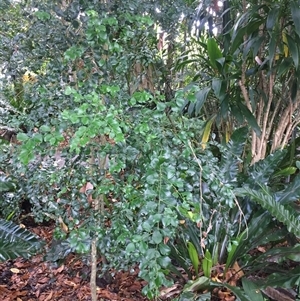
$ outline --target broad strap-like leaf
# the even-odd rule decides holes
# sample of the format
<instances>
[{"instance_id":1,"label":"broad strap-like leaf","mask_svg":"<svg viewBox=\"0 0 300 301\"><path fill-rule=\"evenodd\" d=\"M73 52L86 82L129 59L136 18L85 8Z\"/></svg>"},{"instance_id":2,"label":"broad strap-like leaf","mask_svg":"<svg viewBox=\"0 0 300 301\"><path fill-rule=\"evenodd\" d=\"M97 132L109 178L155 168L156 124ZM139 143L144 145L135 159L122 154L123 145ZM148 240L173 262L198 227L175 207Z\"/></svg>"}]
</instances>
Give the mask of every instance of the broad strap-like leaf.
<instances>
[{"instance_id":1,"label":"broad strap-like leaf","mask_svg":"<svg viewBox=\"0 0 300 301\"><path fill-rule=\"evenodd\" d=\"M235 240L238 244L237 246L233 246L231 251L229 252L228 257L226 263L226 269L232 266L233 263L240 258L259 245L267 244L273 241L277 241L281 239L286 236L287 232L285 229L278 229L272 221L272 216L266 211L261 210L254 215L251 219L246 228ZM238 191L236 188L236 192ZM239 195L239 193L236 194Z\"/></svg>"},{"instance_id":2,"label":"broad strap-like leaf","mask_svg":"<svg viewBox=\"0 0 300 301\"><path fill-rule=\"evenodd\" d=\"M192 242L188 242L187 245L189 256L195 271L196 276L198 274L199 266L199 260L198 253L195 247Z\"/></svg>"},{"instance_id":3,"label":"broad strap-like leaf","mask_svg":"<svg viewBox=\"0 0 300 301\"><path fill-rule=\"evenodd\" d=\"M244 277L242 279L242 285L245 292L251 299L251 301L264 301L264 299L260 290L260 288L258 285Z\"/></svg>"},{"instance_id":4,"label":"broad strap-like leaf","mask_svg":"<svg viewBox=\"0 0 300 301\"><path fill-rule=\"evenodd\" d=\"M205 87L196 93L195 113L196 116L199 115L200 112L206 100L211 89L210 87Z\"/></svg>"},{"instance_id":5,"label":"broad strap-like leaf","mask_svg":"<svg viewBox=\"0 0 300 301\"><path fill-rule=\"evenodd\" d=\"M256 136L260 136L261 134L261 130L258 124L256 119L247 107L242 103L238 103L238 106L251 127L255 132L258 135Z\"/></svg>"},{"instance_id":6,"label":"broad strap-like leaf","mask_svg":"<svg viewBox=\"0 0 300 301\"><path fill-rule=\"evenodd\" d=\"M213 38L209 38L207 42L207 49L208 55L210 59L211 66L215 69L218 69L218 66L216 62L219 59L223 57L221 50L220 50L218 45L215 39Z\"/></svg>"},{"instance_id":7,"label":"broad strap-like leaf","mask_svg":"<svg viewBox=\"0 0 300 301\"><path fill-rule=\"evenodd\" d=\"M211 271L213 263L212 262L212 256L208 249L207 249L205 253L205 255L202 261L202 267L204 275L205 276L209 278L211 275Z\"/></svg>"},{"instance_id":8,"label":"broad strap-like leaf","mask_svg":"<svg viewBox=\"0 0 300 301\"><path fill-rule=\"evenodd\" d=\"M280 7L278 6L274 6L269 12L267 18L266 24L266 28L268 31L272 31L273 30L275 25L277 22L278 17L280 9Z\"/></svg>"},{"instance_id":9,"label":"broad strap-like leaf","mask_svg":"<svg viewBox=\"0 0 300 301\"><path fill-rule=\"evenodd\" d=\"M294 62L295 68L298 69L299 63L299 51L298 46L296 42L290 35L286 34L285 36L287 40L288 50L291 55Z\"/></svg>"}]
</instances>

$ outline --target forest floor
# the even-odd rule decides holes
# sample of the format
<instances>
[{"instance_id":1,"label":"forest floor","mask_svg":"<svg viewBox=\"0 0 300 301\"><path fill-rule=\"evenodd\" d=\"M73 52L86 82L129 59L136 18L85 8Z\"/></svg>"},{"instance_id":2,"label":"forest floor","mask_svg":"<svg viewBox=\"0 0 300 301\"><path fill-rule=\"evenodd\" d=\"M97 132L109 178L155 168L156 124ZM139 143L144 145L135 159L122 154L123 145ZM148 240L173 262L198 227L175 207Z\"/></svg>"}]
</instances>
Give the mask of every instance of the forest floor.
<instances>
[{"instance_id":1,"label":"forest floor","mask_svg":"<svg viewBox=\"0 0 300 301\"><path fill-rule=\"evenodd\" d=\"M70 252L63 260L49 261L44 254L40 254L28 259L19 258L0 262L0 301L91 301L90 281L90 266L87 261L89 260ZM97 282L98 301L144 301L149 300L142 295L142 290L146 283L137 276L139 272L138 267L132 267L131 271L117 271L110 270L107 276L98 277ZM294 290L287 290L269 287L262 292L273 300L278 301L294 301L296 294ZM48 250L53 244L52 239L54 226L36 226L28 227L29 230L37 235L47 242ZM173 300L182 292L183 286L177 281L172 287L162 290L158 300L166 301ZM237 298L228 290L220 289L214 293L213 300L224 301L233 301ZM230 283L236 287L237 283ZM101 267L101 262L99 259L99 267Z\"/></svg>"},{"instance_id":2,"label":"forest floor","mask_svg":"<svg viewBox=\"0 0 300 301\"><path fill-rule=\"evenodd\" d=\"M10 260L0 263L0 301L76 301L91 300L90 286L89 283L90 267L79 257L74 254L69 254L64 261L59 264L45 261L44 255L38 255L28 259L18 258L14 260ZM108 282L104 278L100 278L97 284L98 290L98 300L134 301L141 300L149 300L142 295L141 290L146 283L138 278L138 267L130 271L116 272L111 271L112 279ZM38 226L29 230L46 240L50 245L53 229L53 227Z\"/></svg>"}]
</instances>

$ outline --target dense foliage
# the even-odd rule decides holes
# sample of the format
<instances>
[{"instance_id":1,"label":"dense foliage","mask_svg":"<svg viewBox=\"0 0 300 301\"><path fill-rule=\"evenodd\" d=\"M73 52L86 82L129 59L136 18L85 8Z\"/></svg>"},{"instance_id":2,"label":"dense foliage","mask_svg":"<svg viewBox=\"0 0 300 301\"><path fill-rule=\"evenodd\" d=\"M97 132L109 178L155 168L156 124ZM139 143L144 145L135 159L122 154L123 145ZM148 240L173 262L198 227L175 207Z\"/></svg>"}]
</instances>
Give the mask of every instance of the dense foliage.
<instances>
[{"instance_id":1,"label":"dense foliage","mask_svg":"<svg viewBox=\"0 0 300 301\"><path fill-rule=\"evenodd\" d=\"M13 3L3 2L1 21L1 76L0 145L0 206L2 219L18 221L30 216L40 223L53 220L56 224L54 238L57 242L47 251L46 260L58 261L71 252L88 255L95 243L102 263L100 274L111 269L127 269L139 263L140 275L149 284L142 290L150 299L158 296L162 287L171 285L177 276L189 281L178 300L207 300L220 295L219 287L224 287L234 293L239 300L262 300L266 288L280 286L288 289L299 285L299 246L300 226L297 203L300 196L298 118L298 48L299 30L297 20L300 7L296 2L250 3L241 8L232 1L224 1L224 14L214 1L205 6L187 1L160 2L140 1L32 1ZM12 223L2 220L0 224L0 258L27 257L44 245ZM21 241L25 249L5 252ZM213 17L217 36L211 37ZM290 31L278 37L277 33L283 30ZM258 65L256 58L267 58ZM258 246L265 250L263 254L257 251ZM284 127L287 116L290 127ZM234 18L236 11L243 12ZM223 18L222 26L216 25Z\"/></svg>"}]
</instances>

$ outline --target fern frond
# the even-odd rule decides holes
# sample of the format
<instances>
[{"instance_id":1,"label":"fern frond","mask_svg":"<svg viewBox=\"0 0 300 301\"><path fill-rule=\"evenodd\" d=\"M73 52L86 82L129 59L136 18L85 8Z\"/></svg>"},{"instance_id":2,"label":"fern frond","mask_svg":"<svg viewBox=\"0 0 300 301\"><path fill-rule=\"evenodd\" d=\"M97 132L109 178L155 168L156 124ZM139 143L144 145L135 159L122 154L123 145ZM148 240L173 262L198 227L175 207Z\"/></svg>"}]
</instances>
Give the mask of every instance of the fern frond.
<instances>
[{"instance_id":1,"label":"fern frond","mask_svg":"<svg viewBox=\"0 0 300 301\"><path fill-rule=\"evenodd\" d=\"M235 181L239 172L238 164L241 162L241 155L243 151L245 143L247 138L248 130L245 126L236 130L232 135L230 141L226 145L225 150L222 154L220 165L220 170L224 173L224 177L228 182Z\"/></svg>"},{"instance_id":2,"label":"fern frond","mask_svg":"<svg viewBox=\"0 0 300 301\"><path fill-rule=\"evenodd\" d=\"M0 261L2 261L19 257L29 258L31 256L35 254L39 251L41 251L44 244L43 240L27 230L22 228L18 225L6 220L0 219Z\"/></svg>"},{"instance_id":3,"label":"fern frond","mask_svg":"<svg viewBox=\"0 0 300 301\"><path fill-rule=\"evenodd\" d=\"M295 211L294 213L291 208L276 201L275 196L266 185L259 185L261 189L253 189L248 187L244 187L236 190L237 194L243 196L247 196L254 201L260 205L265 209L274 217L280 222L284 224L287 227L288 231L292 233L298 237L300 237L300 221Z\"/></svg>"},{"instance_id":4,"label":"fern frond","mask_svg":"<svg viewBox=\"0 0 300 301\"><path fill-rule=\"evenodd\" d=\"M272 175L273 175L279 164L282 161L286 154L286 150L279 150L274 153L268 156L263 160L259 161L253 165L249 168L249 177L247 180L247 184L251 185L252 187L257 185L255 184L260 183L268 183Z\"/></svg>"}]
</instances>

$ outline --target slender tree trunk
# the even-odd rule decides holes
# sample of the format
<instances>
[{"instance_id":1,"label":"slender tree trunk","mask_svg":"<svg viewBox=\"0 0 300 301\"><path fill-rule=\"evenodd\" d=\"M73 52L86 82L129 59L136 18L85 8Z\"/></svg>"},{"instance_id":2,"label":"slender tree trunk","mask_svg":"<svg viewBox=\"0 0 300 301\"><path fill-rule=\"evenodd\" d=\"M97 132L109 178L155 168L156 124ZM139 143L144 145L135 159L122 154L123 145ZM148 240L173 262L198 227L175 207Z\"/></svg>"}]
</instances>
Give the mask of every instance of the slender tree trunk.
<instances>
[{"instance_id":1,"label":"slender tree trunk","mask_svg":"<svg viewBox=\"0 0 300 301\"><path fill-rule=\"evenodd\" d=\"M97 241L98 243L97 233L95 233L91 243L91 271L90 284L92 301L97 301L97 287L96 283L97 275L97 262L98 258L97 249ZM104 212L104 196L99 194L94 201L95 221L96 230L100 222L98 219ZM98 171L104 172L106 168L106 157L102 158L98 158ZM95 163L96 151L92 148L92 156L90 161L91 169L92 171L96 165ZM106 139L104 135L101 135L99 140L100 147L106 144Z\"/></svg>"}]
</instances>

